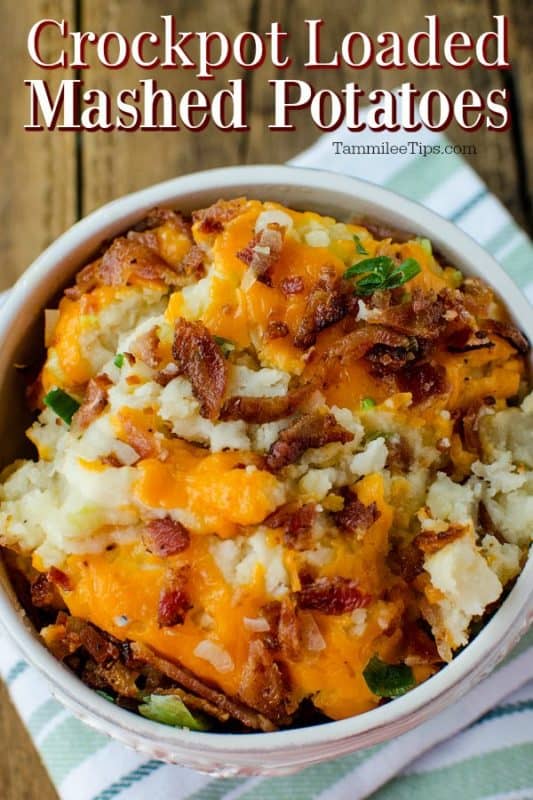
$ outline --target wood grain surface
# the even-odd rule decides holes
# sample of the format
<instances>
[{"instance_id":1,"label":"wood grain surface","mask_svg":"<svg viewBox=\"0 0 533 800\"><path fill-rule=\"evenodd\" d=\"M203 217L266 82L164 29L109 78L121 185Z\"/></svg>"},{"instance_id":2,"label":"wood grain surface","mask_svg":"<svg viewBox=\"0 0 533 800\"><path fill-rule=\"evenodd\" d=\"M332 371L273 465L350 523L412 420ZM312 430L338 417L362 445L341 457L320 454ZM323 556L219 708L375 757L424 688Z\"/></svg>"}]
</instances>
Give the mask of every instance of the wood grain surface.
<instances>
[{"instance_id":1,"label":"wood grain surface","mask_svg":"<svg viewBox=\"0 0 533 800\"><path fill-rule=\"evenodd\" d=\"M134 65L118 71L105 70L93 60L91 68L76 76L57 72L39 73L26 54L26 34L39 17L68 18L72 29L119 30L128 35L143 30L158 29L160 14L175 13L181 30L223 30L229 37L243 30L263 31L276 18L290 34L294 64L283 77L310 78L301 68L304 40L303 19L323 17L326 21L322 39L325 52L336 46L346 31L358 29L374 34L386 29L406 34L421 28L428 9L426 0L402 0L401 4L374 0L355 4L346 0L218 0L196 0L16 0L0 0L0 12L10 23L0 26L0 43L3 101L0 105L0 125L3 132L0 243L2 262L0 289L9 286L39 252L80 216L124 193L185 172L217 166L257 162L282 162L313 142L319 132L303 119L292 134L268 132L265 121L271 117L271 91L265 83L274 71L266 63L260 70L241 74L231 66L203 88L211 95L230 78L245 77L251 130L247 133L223 133L211 127L202 132L105 133L29 133L22 130L28 106L23 81L32 77L46 77L52 84L64 77L81 77L88 87L101 87L113 93L147 76ZM468 87L484 92L504 86L512 96L513 126L508 132L496 134L482 130L469 135L453 127L447 132L456 143L476 145L476 154L468 157L472 165L522 225L532 232L533 120L533 69L532 65L533 5L532 0L464 0L431 5L431 14L438 10L443 33L464 29L475 35L492 27L491 14L506 13L510 21L512 71L493 70L381 71L375 67L356 76L362 88L390 88L403 81L413 80L421 90L431 87L445 89L451 96ZM4 689L0 689L0 800L52 800L56 795ZM179 94L191 85L190 72L157 70L149 74L163 87ZM319 87L339 88L354 77L348 70L314 72L313 83Z\"/></svg>"}]
</instances>

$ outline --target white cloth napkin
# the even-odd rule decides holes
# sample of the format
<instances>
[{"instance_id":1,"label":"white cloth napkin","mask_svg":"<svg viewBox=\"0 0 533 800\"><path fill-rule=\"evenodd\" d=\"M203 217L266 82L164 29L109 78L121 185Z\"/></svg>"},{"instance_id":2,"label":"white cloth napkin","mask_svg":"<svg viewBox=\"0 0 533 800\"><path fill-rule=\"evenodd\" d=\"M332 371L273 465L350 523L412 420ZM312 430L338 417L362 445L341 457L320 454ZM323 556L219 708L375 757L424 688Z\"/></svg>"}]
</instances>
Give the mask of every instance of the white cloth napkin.
<instances>
[{"instance_id":1,"label":"white cloth napkin","mask_svg":"<svg viewBox=\"0 0 533 800\"><path fill-rule=\"evenodd\" d=\"M143 800L149 796L162 800L283 800L362 800L371 796L375 800L448 800L454 796L459 800L532 800L533 788L533 635L531 631L501 666L457 704L421 726L388 743L281 778L214 779L193 771L144 758L82 725L50 697L46 681L19 657L15 648L0 633L0 673L6 681L13 701L29 730L62 800ZM395 145L406 144L410 152L402 156L379 154L387 138L374 134L352 134L343 130L321 137L314 146L292 160L293 165L316 167L365 178L415 199L458 224L496 256L529 298L533 300L533 246L505 209L458 154L444 152L450 145L442 136L424 131L415 134L418 144L432 146L432 155L421 155L413 135L397 133L387 139ZM336 155L334 142L377 149L368 153Z\"/></svg>"}]
</instances>

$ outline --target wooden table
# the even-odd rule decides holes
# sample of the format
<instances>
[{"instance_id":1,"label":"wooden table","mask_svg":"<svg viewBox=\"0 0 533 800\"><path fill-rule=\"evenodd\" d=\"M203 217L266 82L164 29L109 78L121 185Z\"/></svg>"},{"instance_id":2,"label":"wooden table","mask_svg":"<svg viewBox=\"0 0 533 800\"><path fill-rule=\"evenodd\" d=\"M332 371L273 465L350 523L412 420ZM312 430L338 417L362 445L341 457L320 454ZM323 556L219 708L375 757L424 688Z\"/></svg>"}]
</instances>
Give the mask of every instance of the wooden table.
<instances>
[{"instance_id":1,"label":"wooden table","mask_svg":"<svg viewBox=\"0 0 533 800\"><path fill-rule=\"evenodd\" d=\"M119 30L130 36L141 30L158 30L160 14L175 13L179 30L221 30L231 36L242 30L266 31L271 20L279 20L291 36L291 51L295 64L284 76L311 80L316 86L340 89L347 81L356 79L364 89L388 88L410 79L422 90L432 87L442 88L453 96L466 87L486 93L492 88L505 87L510 91L514 121L511 130L496 134L481 130L471 135L450 127L449 136L459 144L475 144L477 153L468 160L521 224L533 232L532 195L533 157L533 80L530 43L533 32L533 6L530 0L466 0L438 3L442 31L466 30L475 36L491 28L491 13L504 13L509 16L513 69L504 73L496 70L381 71L374 67L355 77L346 69L305 73L295 65L303 62L304 18L325 18L323 38L325 53L337 46L345 32L359 29L374 35L382 30L396 30L404 35L423 27L423 15L429 11L425 0L404 0L396 4L378 0L356 3L345 0L233 0L226 2L142 0L17 0L17 14L10 0L0 0L0 7L9 23L0 29L0 50L3 60L4 101L0 106L0 123L3 134L0 246L2 265L0 288L8 287L42 249L80 217L104 203L127 192L185 172L222 165L259 162L282 162L310 144L319 132L303 119L293 133L270 133L266 127L271 116L271 94L266 82L274 71L267 65L245 76L250 108L248 133L223 133L211 127L199 134L187 132L97 133L24 132L28 101L22 83L25 78L47 78L54 87L61 78L82 77L88 86L103 87L113 94L147 76L134 66L110 72L95 64L81 75L39 71L26 56L25 39L29 28L39 17L68 18L72 30ZM24 729L0 688L0 740L8 745L0 748L0 795L3 800L49 800L55 796ZM178 95L191 85L190 72L180 70L149 73L161 87L172 88ZM220 88L229 77L243 77L233 68L219 74L208 90ZM44 45L51 54L55 53L51 40Z\"/></svg>"}]
</instances>

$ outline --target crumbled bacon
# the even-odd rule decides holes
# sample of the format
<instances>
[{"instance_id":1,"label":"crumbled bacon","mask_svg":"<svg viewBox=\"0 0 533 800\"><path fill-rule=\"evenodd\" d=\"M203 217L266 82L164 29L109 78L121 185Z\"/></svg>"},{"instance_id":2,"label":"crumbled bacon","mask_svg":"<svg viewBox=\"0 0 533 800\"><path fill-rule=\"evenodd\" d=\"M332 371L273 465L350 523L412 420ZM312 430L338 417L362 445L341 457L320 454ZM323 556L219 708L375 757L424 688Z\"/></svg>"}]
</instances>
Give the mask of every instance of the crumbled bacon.
<instances>
[{"instance_id":1,"label":"crumbled bacon","mask_svg":"<svg viewBox=\"0 0 533 800\"><path fill-rule=\"evenodd\" d=\"M371 598L362 592L355 581L337 576L332 578L322 577L313 582L304 585L296 594L298 606L303 609L318 611L328 615L340 615L368 605Z\"/></svg>"},{"instance_id":2,"label":"crumbled bacon","mask_svg":"<svg viewBox=\"0 0 533 800\"><path fill-rule=\"evenodd\" d=\"M200 280L205 274L204 260L205 256L204 252L199 246L193 245L188 251L183 258L178 267L178 270L180 274L187 278L192 278L196 281Z\"/></svg>"},{"instance_id":3,"label":"crumbled bacon","mask_svg":"<svg viewBox=\"0 0 533 800\"><path fill-rule=\"evenodd\" d=\"M260 281L270 286L271 284L271 277L270 273L272 268L279 259L283 245L283 230L278 224L271 224L264 228L257 234L254 237L245 248L237 252L237 257L246 264L257 278Z\"/></svg>"},{"instance_id":4,"label":"crumbled bacon","mask_svg":"<svg viewBox=\"0 0 533 800\"><path fill-rule=\"evenodd\" d=\"M82 404L73 417L73 430L81 431L86 429L106 408L108 400L108 390L112 383L106 374L101 374L89 380L84 399Z\"/></svg>"},{"instance_id":5,"label":"crumbled bacon","mask_svg":"<svg viewBox=\"0 0 533 800\"><path fill-rule=\"evenodd\" d=\"M421 626L415 622L406 622L404 630L404 636L406 644L407 654L404 662L410 666L414 666L420 664L427 664L432 665L441 663L442 659L438 652L435 640L423 630Z\"/></svg>"},{"instance_id":6,"label":"crumbled bacon","mask_svg":"<svg viewBox=\"0 0 533 800\"><path fill-rule=\"evenodd\" d=\"M303 277L297 275L293 276L289 276L281 280L279 287L282 293L286 296L302 293L304 290L305 286Z\"/></svg>"},{"instance_id":7,"label":"crumbled bacon","mask_svg":"<svg viewBox=\"0 0 533 800\"><path fill-rule=\"evenodd\" d=\"M242 420L248 423L262 424L282 419L294 413L309 392L308 387L300 387L283 396L263 397L235 396L230 398L224 403L221 411L220 418L226 420Z\"/></svg>"},{"instance_id":8,"label":"crumbled bacon","mask_svg":"<svg viewBox=\"0 0 533 800\"><path fill-rule=\"evenodd\" d=\"M522 355L526 355L530 349L530 344L527 338L517 327L510 323L489 319L484 319L481 324L484 330L505 340L510 344Z\"/></svg>"},{"instance_id":9,"label":"crumbled bacon","mask_svg":"<svg viewBox=\"0 0 533 800\"><path fill-rule=\"evenodd\" d=\"M341 426L332 414L321 414L316 412L303 415L295 422L281 432L279 437L271 447L266 458L266 465L269 470L275 471L297 461L307 449L321 447L329 443L335 442L346 443L353 440L353 434Z\"/></svg>"},{"instance_id":10,"label":"crumbled bacon","mask_svg":"<svg viewBox=\"0 0 533 800\"><path fill-rule=\"evenodd\" d=\"M186 614L192 607L187 591L188 570L186 567L176 570L169 570L165 583L160 594L158 608L158 623L160 627L168 627L183 624Z\"/></svg>"},{"instance_id":11,"label":"crumbled bacon","mask_svg":"<svg viewBox=\"0 0 533 800\"><path fill-rule=\"evenodd\" d=\"M280 648L284 656L292 661L296 661L300 658L302 646L300 626L298 616L298 611L293 601L285 597L280 604L280 609L277 632L278 639Z\"/></svg>"},{"instance_id":12,"label":"crumbled bacon","mask_svg":"<svg viewBox=\"0 0 533 800\"><path fill-rule=\"evenodd\" d=\"M272 320L268 322L265 334L265 338L267 341L286 337L289 333L289 328L287 324L283 321L279 320Z\"/></svg>"},{"instance_id":13,"label":"crumbled bacon","mask_svg":"<svg viewBox=\"0 0 533 800\"><path fill-rule=\"evenodd\" d=\"M179 522L167 516L161 519L155 519L149 522L143 535L143 541L149 552L162 557L169 557L185 551L190 546L190 534L186 527Z\"/></svg>"},{"instance_id":14,"label":"crumbled bacon","mask_svg":"<svg viewBox=\"0 0 533 800\"><path fill-rule=\"evenodd\" d=\"M334 269L326 267L321 271L319 280L311 289L308 295L303 315L294 337L294 345L301 349L307 349L313 345L319 332L342 319L347 313L349 306L348 298L353 294L353 289L347 287L337 275Z\"/></svg>"},{"instance_id":15,"label":"crumbled bacon","mask_svg":"<svg viewBox=\"0 0 533 800\"><path fill-rule=\"evenodd\" d=\"M84 294L90 291L100 284L100 280L99 271L101 263L101 258L88 264L76 274L76 281L75 286L67 287L64 292L65 296L73 301L77 300Z\"/></svg>"},{"instance_id":16,"label":"crumbled bacon","mask_svg":"<svg viewBox=\"0 0 533 800\"><path fill-rule=\"evenodd\" d=\"M38 608L54 608L59 609L64 607L61 596L56 586L47 573L40 573L30 584L32 605Z\"/></svg>"},{"instance_id":17,"label":"crumbled bacon","mask_svg":"<svg viewBox=\"0 0 533 800\"><path fill-rule=\"evenodd\" d=\"M130 670L118 660L110 664L99 664L92 660L88 660L84 666L83 671L81 675L83 682L95 689L105 690L110 689L116 693L120 697L138 699L139 693L139 689L135 682L139 674Z\"/></svg>"},{"instance_id":18,"label":"crumbled bacon","mask_svg":"<svg viewBox=\"0 0 533 800\"><path fill-rule=\"evenodd\" d=\"M411 447L405 437L400 435L394 435L387 440L387 448L388 452L386 466L394 473L405 473L409 471L414 461L414 456Z\"/></svg>"},{"instance_id":19,"label":"crumbled bacon","mask_svg":"<svg viewBox=\"0 0 533 800\"><path fill-rule=\"evenodd\" d=\"M207 234L214 233L219 233L224 230L225 225L240 213L246 202L242 197L228 201L220 199L214 204L207 208L195 211L192 213L193 222L198 225L200 231Z\"/></svg>"},{"instance_id":20,"label":"crumbled bacon","mask_svg":"<svg viewBox=\"0 0 533 800\"><path fill-rule=\"evenodd\" d=\"M54 584L59 588L65 591L72 591L72 586L71 581L68 575L61 570L53 566L49 570L48 574L50 581Z\"/></svg>"},{"instance_id":21,"label":"crumbled bacon","mask_svg":"<svg viewBox=\"0 0 533 800\"><path fill-rule=\"evenodd\" d=\"M425 362L411 366L408 366L398 373L398 384L401 392L411 392L413 403L416 405L425 401L436 395L444 394L447 388L446 375L446 371L444 367L438 364L434 365L428 362Z\"/></svg>"},{"instance_id":22,"label":"crumbled bacon","mask_svg":"<svg viewBox=\"0 0 533 800\"><path fill-rule=\"evenodd\" d=\"M81 645L85 648L97 664L107 664L118 660L120 654L120 650L117 644L110 635L88 623L84 623L78 633Z\"/></svg>"},{"instance_id":23,"label":"crumbled bacon","mask_svg":"<svg viewBox=\"0 0 533 800\"><path fill-rule=\"evenodd\" d=\"M200 697L205 699L220 709L227 712L234 718L249 728L266 731L272 731L277 728L270 719L246 706L203 682L192 673L178 663L168 661L160 657L149 648L138 642L131 642L131 652L137 663L142 662L149 664L172 680Z\"/></svg>"},{"instance_id":24,"label":"crumbled bacon","mask_svg":"<svg viewBox=\"0 0 533 800\"><path fill-rule=\"evenodd\" d=\"M200 412L202 416L212 420L218 417L222 404L227 382L227 365L222 351L205 326L200 322L189 322L181 318L176 321L173 347L172 351L174 359L181 373L185 375L191 383L193 392L200 405Z\"/></svg>"},{"instance_id":25,"label":"crumbled bacon","mask_svg":"<svg viewBox=\"0 0 533 800\"><path fill-rule=\"evenodd\" d=\"M462 353L469 352L481 349L489 349L494 347L494 343L488 338L486 331L480 329L475 331L465 328L454 333L448 337L446 345L449 352L458 353Z\"/></svg>"},{"instance_id":26,"label":"crumbled bacon","mask_svg":"<svg viewBox=\"0 0 533 800\"><path fill-rule=\"evenodd\" d=\"M157 368L159 361L158 353L159 343L159 339L156 326L137 337L131 346L131 352L137 360L139 360L148 366L153 369Z\"/></svg>"},{"instance_id":27,"label":"crumbled bacon","mask_svg":"<svg viewBox=\"0 0 533 800\"><path fill-rule=\"evenodd\" d=\"M358 498L357 494L348 488L345 488L342 493L344 498L344 504L343 509L333 514L336 523L341 530L352 533L362 534L366 532L376 521L380 517L380 513L375 502L366 505Z\"/></svg>"},{"instance_id":28,"label":"crumbled bacon","mask_svg":"<svg viewBox=\"0 0 533 800\"><path fill-rule=\"evenodd\" d=\"M423 570L424 557L422 552L413 541L402 547L397 546L393 548L389 557L389 563L393 573L402 577L406 582L411 583Z\"/></svg>"},{"instance_id":29,"label":"crumbled bacon","mask_svg":"<svg viewBox=\"0 0 533 800\"><path fill-rule=\"evenodd\" d=\"M256 709L269 718L278 723L287 721L289 710L289 691L286 677L268 649L260 639L255 639L250 642L247 660L242 671L239 689L239 696L246 704Z\"/></svg>"},{"instance_id":30,"label":"crumbled bacon","mask_svg":"<svg viewBox=\"0 0 533 800\"><path fill-rule=\"evenodd\" d=\"M414 338L409 341L408 347L400 346L392 346L385 344L375 344L364 356L365 360L371 364L370 372L378 377L382 377L396 373L402 369L408 364L416 360L419 354L419 342Z\"/></svg>"},{"instance_id":31,"label":"crumbled bacon","mask_svg":"<svg viewBox=\"0 0 533 800\"><path fill-rule=\"evenodd\" d=\"M142 220L133 227L132 231L141 233L155 229L165 224L169 224L177 230L182 232L192 239L190 223L185 220L183 216L179 213L170 209L157 207L150 210Z\"/></svg>"},{"instance_id":32,"label":"crumbled bacon","mask_svg":"<svg viewBox=\"0 0 533 800\"><path fill-rule=\"evenodd\" d=\"M405 335L394 331L381 325L359 322L357 326L327 349L323 355L322 360L328 366L336 366L333 362L337 360L350 363L362 357L378 344L391 348L401 348L408 351L413 349L413 339Z\"/></svg>"},{"instance_id":33,"label":"crumbled bacon","mask_svg":"<svg viewBox=\"0 0 533 800\"><path fill-rule=\"evenodd\" d=\"M296 507L291 504L286 505L279 508L265 519L263 524L270 528L284 528L284 540L287 547L298 550L305 549L309 546L310 542L312 526L316 518L316 505L311 503Z\"/></svg>"},{"instance_id":34,"label":"crumbled bacon","mask_svg":"<svg viewBox=\"0 0 533 800\"><path fill-rule=\"evenodd\" d=\"M473 453L480 453L481 449L481 442L479 432L479 424L481 417L481 413L483 406L476 405L469 408L461 415L458 416L455 422L455 430L460 434L465 446L466 450Z\"/></svg>"},{"instance_id":35,"label":"crumbled bacon","mask_svg":"<svg viewBox=\"0 0 533 800\"><path fill-rule=\"evenodd\" d=\"M134 421L128 416L119 412L119 417L122 428L122 434L121 438L134 449L141 459L153 458L158 456L161 451L160 445L153 431L147 430L136 425Z\"/></svg>"},{"instance_id":36,"label":"crumbled bacon","mask_svg":"<svg viewBox=\"0 0 533 800\"><path fill-rule=\"evenodd\" d=\"M177 273L161 257L155 250L139 242L123 237L115 239L103 256L98 267L98 280L105 285L118 286L124 286L129 284L133 278L149 281L162 282L171 286L177 285Z\"/></svg>"},{"instance_id":37,"label":"crumbled bacon","mask_svg":"<svg viewBox=\"0 0 533 800\"><path fill-rule=\"evenodd\" d=\"M179 375L179 370L176 364L170 363L157 373L154 379L156 383L164 387L168 385L173 379Z\"/></svg>"},{"instance_id":38,"label":"crumbled bacon","mask_svg":"<svg viewBox=\"0 0 533 800\"><path fill-rule=\"evenodd\" d=\"M449 526L446 530L437 532L431 531L425 531L416 536L414 540L415 545L426 554L432 554L443 548L448 544L465 535L466 530L465 526L459 524L455 524Z\"/></svg>"}]
</instances>

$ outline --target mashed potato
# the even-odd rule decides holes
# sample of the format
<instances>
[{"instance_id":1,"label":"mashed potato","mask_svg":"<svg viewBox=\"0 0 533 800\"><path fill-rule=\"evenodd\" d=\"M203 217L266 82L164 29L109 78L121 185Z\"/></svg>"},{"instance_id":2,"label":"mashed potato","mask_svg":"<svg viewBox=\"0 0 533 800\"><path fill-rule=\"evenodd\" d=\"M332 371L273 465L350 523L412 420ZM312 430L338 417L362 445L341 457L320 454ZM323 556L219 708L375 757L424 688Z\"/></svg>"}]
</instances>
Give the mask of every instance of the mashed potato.
<instances>
[{"instance_id":1,"label":"mashed potato","mask_svg":"<svg viewBox=\"0 0 533 800\"><path fill-rule=\"evenodd\" d=\"M80 674L92 686L141 702L142 662L162 676L154 694L172 689L187 705L224 724L230 717L259 730L298 723L303 700L333 720L366 711L427 678L469 641L473 624L498 602L525 562L533 528L533 396L527 397L526 342L488 287L437 261L427 240L397 241L371 229L270 203L240 199L220 202L194 214L192 224L172 211L156 210L138 228L115 240L100 258L85 267L63 297L40 377L32 391L38 416L27 434L39 452L36 461L16 462L5 471L0 492L1 544L17 553L17 567L30 580L34 607L59 610L58 621L42 630L47 644L62 659L77 651ZM116 646L127 641L135 663ZM395 669L405 683L386 684Z\"/></svg>"}]
</instances>

